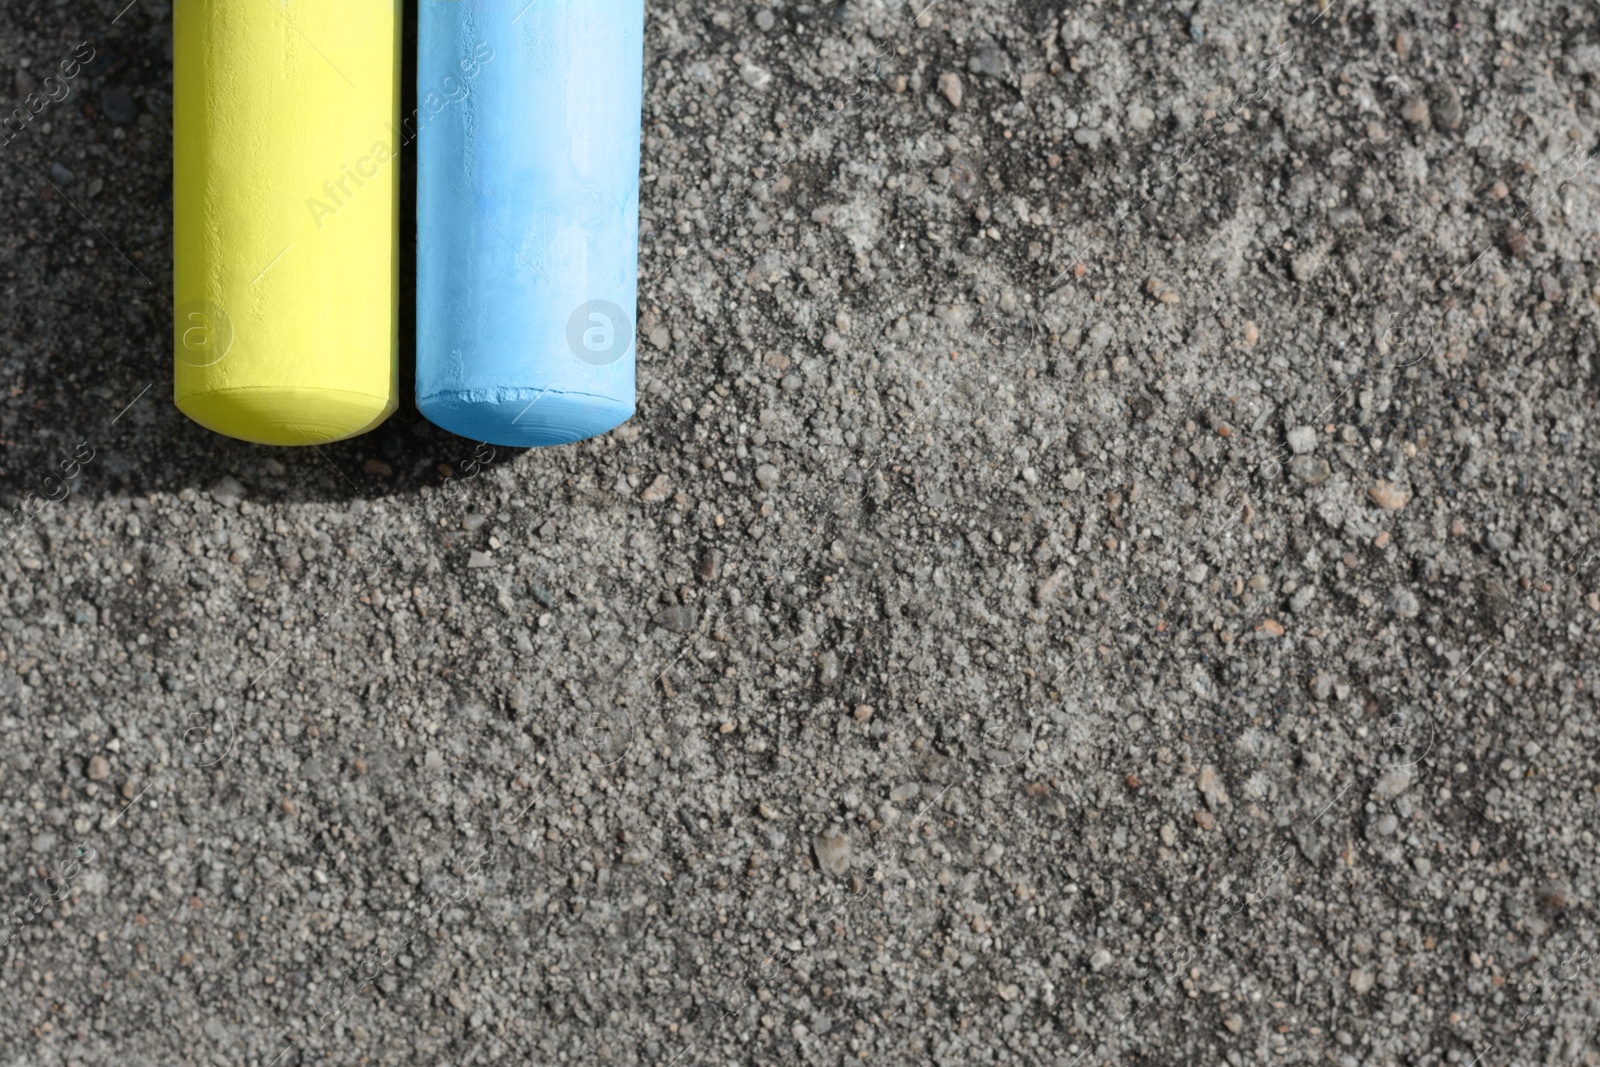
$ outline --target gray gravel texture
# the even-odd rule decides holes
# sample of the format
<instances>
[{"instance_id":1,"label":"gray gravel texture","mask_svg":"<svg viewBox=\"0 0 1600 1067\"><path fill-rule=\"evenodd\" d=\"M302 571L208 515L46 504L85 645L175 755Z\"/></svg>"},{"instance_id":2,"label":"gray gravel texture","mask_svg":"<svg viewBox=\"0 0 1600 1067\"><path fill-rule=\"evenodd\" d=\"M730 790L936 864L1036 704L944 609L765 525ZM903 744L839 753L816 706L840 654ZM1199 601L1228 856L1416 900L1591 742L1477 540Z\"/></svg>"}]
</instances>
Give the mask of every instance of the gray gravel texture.
<instances>
[{"instance_id":1,"label":"gray gravel texture","mask_svg":"<svg viewBox=\"0 0 1600 1067\"><path fill-rule=\"evenodd\" d=\"M544 452L491 450L432 429L409 406L373 435L320 450L264 450L206 434L171 407L170 2L0 2L0 85L20 102L83 41L97 57L0 152L0 485L10 518L0 569L0 867L9 938L0 950L0 1064L595 1064L1599 1064L1596 472L1600 12L1589 2L1436 0L1108 3L651 3L647 39L638 417L606 438Z\"/></svg>"}]
</instances>

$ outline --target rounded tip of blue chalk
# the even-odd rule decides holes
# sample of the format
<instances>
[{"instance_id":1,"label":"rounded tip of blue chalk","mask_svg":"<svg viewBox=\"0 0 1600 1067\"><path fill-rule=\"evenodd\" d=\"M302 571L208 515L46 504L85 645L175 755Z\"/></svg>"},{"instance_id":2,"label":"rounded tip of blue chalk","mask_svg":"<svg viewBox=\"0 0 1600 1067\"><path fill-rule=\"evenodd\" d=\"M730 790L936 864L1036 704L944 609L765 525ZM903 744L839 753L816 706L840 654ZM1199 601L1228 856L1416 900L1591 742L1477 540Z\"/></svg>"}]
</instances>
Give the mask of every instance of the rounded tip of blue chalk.
<instances>
[{"instance_id":1,"label":"rounded tip of blue chalk","mask_svg":"<svg viewBox=\"0 0 1600 1067\"><path fill-rule=\"evenodd\" d=\"M635 412L634 403L583 393L531 388L499 391L453 391L418 397L418 408L429 421L459 436L506 447L536 447L568 444L603 434L627 421Z\"/></svg>"}]
</instances>

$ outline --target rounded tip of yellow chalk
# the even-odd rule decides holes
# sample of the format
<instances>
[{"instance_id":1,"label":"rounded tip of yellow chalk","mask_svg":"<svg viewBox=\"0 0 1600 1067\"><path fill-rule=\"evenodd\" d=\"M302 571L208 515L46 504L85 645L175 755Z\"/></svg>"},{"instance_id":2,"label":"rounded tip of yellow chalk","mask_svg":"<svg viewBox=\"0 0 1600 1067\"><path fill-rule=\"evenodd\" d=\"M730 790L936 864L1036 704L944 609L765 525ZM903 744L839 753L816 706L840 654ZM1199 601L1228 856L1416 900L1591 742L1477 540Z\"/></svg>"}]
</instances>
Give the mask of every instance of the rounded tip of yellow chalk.
<instances>
[{"instance_id":1,"label":"rounded tip of yellow chalk","mask_svg":"<svg viewBox=\"0 0 1600 1067\"><path fill-rule=\"evenodd\" d=\"M259 444L289 446L318 445L357 436L379 425L398 408L395 395L377 396L356 392L290 387L249 387L200 393L176 397L176 405L191 419L210 430L230 437Z\"/></svg>"}]
</instances>

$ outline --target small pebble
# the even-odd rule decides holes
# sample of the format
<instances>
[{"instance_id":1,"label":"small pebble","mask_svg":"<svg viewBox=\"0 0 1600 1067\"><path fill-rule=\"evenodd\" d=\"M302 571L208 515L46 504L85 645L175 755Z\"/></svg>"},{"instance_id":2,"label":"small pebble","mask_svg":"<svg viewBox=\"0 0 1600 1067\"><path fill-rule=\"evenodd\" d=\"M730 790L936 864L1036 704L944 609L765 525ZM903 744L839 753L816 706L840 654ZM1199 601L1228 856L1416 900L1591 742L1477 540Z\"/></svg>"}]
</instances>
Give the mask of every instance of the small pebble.
<instances>
[{"instance_id":1,"label":"small pebble","mask_svg":"<svg viewBox=\"0 0 1600 1067\"><path fill-rule=\"evenodd\" d=\"M722 562L722 555L717 549L707 548L702 552L699 563L698 573L702 581L714 581L720 574Z\"/></svg>"},{"instance_id":2,"label":"small pebble","mask_svg":"<svg viewBox=\"0 0 1600 1067\"><path fill-rule=\"evenodd\" d=\"M824 873L834 877L839 877L846 873L850 867L851 844L848 836L839 828L831 827L813 839L813 848L820 868Z\"/></svg>"},{"instance_id":3,"label":"small pebble","mask_svg":"<svg viewBox=\"0 0 1600 1067\"><path fill-rule=\"evenodd\" d=\"M1034 600L1037 607L1044 607L1050 604L1056 597L1060 590L1071 576L1071 568L1062 565L1035 587Z\"/></svg>"},{"instance_id":4,"label":"small pebble","mask_svg":"<svg viewBox=\"0 0 1600 1067\"><path fill-rule=\"evenodd\" d=\"M674 633L685 634L695 631L698 623L698 614L692 606L679 605L666 608L656 614L652 619L652 623Z\"/></svg>"},{"instance_id":5,"label":"small pebble","mask_svg":"<svg viewBox=\"0 0 1600 1067\"><path fill-rule=\"evenodd\" d=\"M218 504L225 507L235 507L243 497L245 492L243 485L238 481L230 476L224 476L211 488L209 492L213 500Z\"/></svg>"},{"instance_id":6,"label":"small pebble","mask_svg":"<svg viewBox=\"0 0 1600 1067\"><path fill-rule=\"evenodd\" d=\"M1200 769L1196 787L1205 799L1209 808L1216 810L1229 804L1229 797L1226 789L1214 767L1208 764Z\"/></svg>"},{"instance_id":7,"label":"small pebble","mask_svg":"<svg viewBox=\"0 0 1600 1067\"><path fill-rule=\"evenodd\" d=\"M991 49L985 49L968 58L968 71L977 74L982 74L993 77L1000 77L1003 73L1004 68L999 54ZM959 101L951 101L958 106Z\"/></svg>"},{"instance_id":8,"label":"small pebble","mask_svg":"<svg viewBox=\"0 0 1600 1067\"><path fill-rule=\"evenodd\" d=\"M1390 511L1397 511L1405 507L1410 498L1410 494L1384 481L1380 481L1368 490L1369 498L1382 509Z\"/></svg>"},{"instance_id":9,"label":"small pebble","mask_svg":"<svg viewBox=\"0 0 1600 1067\"><path fill-rule=\"evenodd\" d=\"M110 774L109 762L103 757L98 755L90 758L87 772L90 779L96 781L104 781L108 779Z\"/></svg>"},{"instance_id":10,"label":"small pebble","mask_svg":"<svg viewBox=\"0 0 1600 1067\"><path fill-rule=\"evenodd\" d=\"M71 183L75 177L75 173L59 163L52 163L50 167L50 173L52 178L56 183L64 185Z\"/></svg>"},{"instance_id":11,"label":"small pebble","mask_svg":"<svg viewBox=\"0 0 1600 1067\"><path fill-rule=\"evenodd\" d=\"M1406 790L1412 782L1412 771L1407 767L1394 767L1380 777L1373 790L1374 798L1380 801L1392 800Z\"/></svg>"},{"instance_id":12,"label":"small pebble","mask_svg":"<svg viewBox=\"0 0 1600 1067\"><path fill-rule=\"evenodd\" d=\"M643 502L652 503L663 501L671 495L671 479L665 474L660 474L640 493L640 498Z\"/></svg>"},{"instance_id":13,"label":"small pebble","mask_svg":"<svg viewBox=\"0 0 1600 1067\"><path fill-rule=\"evenodd\" d=\"M947 72L939 75L938 84L939 90L954 108L960 108L963 97L963 88L960 76L952 72Z\"/></svg>"},{"instance_id":14,"label":"small pebble","mask_svg":"<svg viewBox=\"0 0 1600 1067\"><path fill-rule=\"evenodd\" d=\"M1327 480L1331 473L1331 468L1326 460L1315 456L1298 456L1289 463L1290 473L1312 487Z\"/></svg>"},{"instance_id":15,"label":"small pebble","mask_svg":"<svg viewBox=\"0 0 1600 1067\"><path fill-rule=\"evenodd\" d=\"M1452 132L1459 129L1464 117L1464 109L1459 91L1453 85L1445 84L1435 87L1432 98L1432 117L1435 128L1442 132Z\"/></svg>"},{"instance_id":16,"label":"small pebble","mask_svg":"<svg viewBox=\"0 0 1600 1067\"><path fill-rule=\"evenodd\" d=\"M1531 252L1532 248L1529 238L1516 224L1510 224L1504 231L1504 238L1507 250L1515 259L1526 259Z\"/></svg>"},{"instance_id":17,"label":"small pebble","mask_svg":"<svg viewBox=\"0 0 1600 1067\"><path fill-rule=\"evenodd\" d=\"M745 64L740 72L744 81L757 90L763 89L772 81L772 74L765 69L754 64Z\"/></svg>"}]
</instances>

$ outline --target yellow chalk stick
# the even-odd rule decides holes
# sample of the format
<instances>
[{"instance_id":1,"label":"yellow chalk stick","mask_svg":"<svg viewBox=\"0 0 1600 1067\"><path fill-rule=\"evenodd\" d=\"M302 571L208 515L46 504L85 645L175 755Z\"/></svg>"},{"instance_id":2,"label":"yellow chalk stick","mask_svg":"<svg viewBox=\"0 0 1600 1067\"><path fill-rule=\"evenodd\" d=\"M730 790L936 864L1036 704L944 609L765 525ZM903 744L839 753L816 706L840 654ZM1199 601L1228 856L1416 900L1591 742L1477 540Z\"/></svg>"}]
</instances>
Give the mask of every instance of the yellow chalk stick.
<instances>
[{"instance_id":1,"label":"yellow chalk stick","mask_svg":"<svg viewBox=\"0 0 1600 1067\"><path fill-rule=\"evenodd\" d=\"M191 419L222 434L264 444L303 445L338 440L373 428L395 410L398 393L398 142L401 0L176 0L174 14L175 402Z\"/></svg>"}]
</instances>

